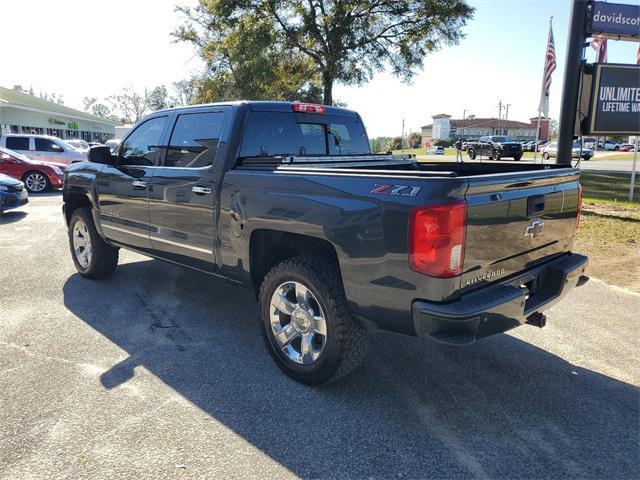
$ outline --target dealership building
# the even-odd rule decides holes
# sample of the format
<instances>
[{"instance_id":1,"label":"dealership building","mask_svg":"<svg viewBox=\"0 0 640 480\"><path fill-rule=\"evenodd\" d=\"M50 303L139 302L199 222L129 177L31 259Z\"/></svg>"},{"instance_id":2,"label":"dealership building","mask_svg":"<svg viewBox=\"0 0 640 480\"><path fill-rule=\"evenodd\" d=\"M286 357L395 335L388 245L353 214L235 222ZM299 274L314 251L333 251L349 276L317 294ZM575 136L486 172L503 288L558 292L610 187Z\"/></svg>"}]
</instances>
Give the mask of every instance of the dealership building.
<instances>
[{"instance_id":1,"label":"dealership building","mask_svg":"<svg viewBox=\"0 0 640 480\"><path fill-rule=\"evenodd\" d=\"M114 136L115 127L118 123L58 104L44 100L38 97L24 93L18 90L0 87L0 134L15 133L30 133L51 135L62 139L73 138L79 138L89 141L99 141L103 142Z\"/></svg>"},{"instance_id":2,"label":"dealership building","mask_svg":"<svg viewBox=\"0 0 640 480\"><path fill-rule=\"evenodd\" d=\"M493 118L477 118L453 119L451 115L442 114L432 116L433 123L421 127L422 146L434 140L452 140L460 138L467 140L475 140L482 136L495 135L507 135L518 141L531 140L536 140L536 133L538 117L532 118L527 122ZM540 120L540 129L539 140L549 140L549 121L546 117Z\"/></svg>"}]
</instances>

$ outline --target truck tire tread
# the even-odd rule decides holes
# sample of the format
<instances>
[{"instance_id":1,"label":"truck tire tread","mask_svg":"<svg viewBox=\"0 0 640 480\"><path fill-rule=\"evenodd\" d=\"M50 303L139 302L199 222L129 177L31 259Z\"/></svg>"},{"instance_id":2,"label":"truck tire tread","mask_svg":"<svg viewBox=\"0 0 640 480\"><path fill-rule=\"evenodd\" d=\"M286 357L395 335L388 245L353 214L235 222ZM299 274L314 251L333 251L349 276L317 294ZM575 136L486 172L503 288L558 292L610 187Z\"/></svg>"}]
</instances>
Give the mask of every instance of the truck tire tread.
<instances>
[{"instance_id":1,"label":"truck tire tread","mask_svg":"<svg viewBox=\"0 0 640 480\"><path fill-rule=\"evenodd\" d=\"M298 381L308 384L318 384L334 381L350 373L357 368L366 355L368 342L367 332L352 319L342 284L336 268L330 261L315 257L295 257L284 261L274 266L265 277L260 288L259 299L260 310L259 323L263 338L271 355L279 367L288 375ZM264 319L264 308L265 302L269 302L274 280L289 272L294 272L312 281L319 289L315 294L320 295L322 304L326 310L328 329L332 329L330 323L334 323L334 330L337 345L335 358L331 358L319 371L304 375L298 374L287 368L283 359L275 352L267 333L268 319Z\"/></svg>"},{"instance_id":2,"label":"truck tire tread","mask_svg":"<svg viewBox=\"0 0 640 480\"><path fill-rule=\"evenodd\" d=\"M91 279L103 279L111 276L118 266L119 249L111 246L106 243L98 233L94 223L90 207L82 207L73 211L69 225L69 242L71 254L75 265L79 273L85 277ZM73 247L72 233L74 221L76 217L82 219L87 226L91 241L92 259L88 266L85 270L78 264Z\"/></svg>"}]
</instances>

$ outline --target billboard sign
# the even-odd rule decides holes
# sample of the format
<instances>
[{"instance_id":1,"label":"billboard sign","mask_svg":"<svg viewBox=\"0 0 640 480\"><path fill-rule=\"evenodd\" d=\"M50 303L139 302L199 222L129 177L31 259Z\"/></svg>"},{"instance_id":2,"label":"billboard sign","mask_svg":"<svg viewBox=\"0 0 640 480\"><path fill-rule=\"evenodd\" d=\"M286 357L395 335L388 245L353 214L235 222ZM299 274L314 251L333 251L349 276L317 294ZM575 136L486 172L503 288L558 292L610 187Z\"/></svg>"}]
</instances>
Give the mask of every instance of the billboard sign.
<instances>
[{"instance_id":1,"label":"billboard sign","mask_svg":"<svg viewBox=\"0 0 640 480\"><path fill-rule=\"evenodd\" d=\"M595 64L594 79L591 92L589 129L588 134L603 135L628 134L635 134L640 133L640 65L608 64Z\"/></svg>"},{"instance_id":2,"label":"billboard sign","mask_svg":"<svg viewBox=\"0 0 640 480\"><path fill-rule=\"evenodd\" d=\"M632 37L640 38L640 5L607 3L602 1L593 1L592 15L587 29L589 34L601 36L617 38L624 37Z\"/></svg>"}]
</instances>

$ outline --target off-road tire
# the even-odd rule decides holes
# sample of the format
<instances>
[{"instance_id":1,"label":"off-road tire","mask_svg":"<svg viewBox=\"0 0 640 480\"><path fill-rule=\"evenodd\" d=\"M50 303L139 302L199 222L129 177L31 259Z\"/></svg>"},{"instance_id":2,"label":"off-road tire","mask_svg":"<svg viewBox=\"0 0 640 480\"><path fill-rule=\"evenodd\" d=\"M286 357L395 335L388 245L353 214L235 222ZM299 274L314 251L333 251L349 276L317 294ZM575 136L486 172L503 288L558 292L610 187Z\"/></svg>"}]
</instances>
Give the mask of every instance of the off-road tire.
<instances>
[{"instance_id":1,"label":"off-road tire","mask_svg":"<svg viewBox=\"0 0 640 480\"><path fill-rule=\"evenodd\" d=\"M119 255L119 249L108 245L97 232L90 207L85 207L74 210L72 214L68 229L69 241L71 255L77 270L83 276L90 279L103 279L112 275L117 267ZM73 232L75 223L81 220L87 227L91 243L92 254L88 265L85 269L79 262L74 251L73 240Z\"/></svg>"},{"instance_id":2,"label":"off-road tire","mask_svg":"<svg viewBox=\"0 0 640 480\"><path fill-rule=\"evenodd\" d=\"M346 375L355 369L365 356L368 342L367 332L352 319L337 267L331 261L314 257L296 257L284 261L274 266L265 277L260 287L259 300L260 313L259 324L267 349L280 369L287 375L299 382L310 385L316 385L336 380ZM326 345L317 360L312 365L303 365L294 363L277 347L271 326L270 313L272 295L279 285L288 281L296 281L305 285L315 296L324 312L327 325Z\"/></svg>"}]
</instances>

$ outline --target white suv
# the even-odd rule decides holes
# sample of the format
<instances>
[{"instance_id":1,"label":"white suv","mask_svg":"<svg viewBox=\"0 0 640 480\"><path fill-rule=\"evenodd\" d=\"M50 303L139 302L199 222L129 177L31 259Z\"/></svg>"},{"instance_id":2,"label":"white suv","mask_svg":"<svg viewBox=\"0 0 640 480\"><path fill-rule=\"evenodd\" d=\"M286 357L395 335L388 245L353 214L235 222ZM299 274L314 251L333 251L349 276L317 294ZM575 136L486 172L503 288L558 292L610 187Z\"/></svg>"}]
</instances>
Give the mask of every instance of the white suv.
<instances>
[{"instance_id":1,"label":"white suv","mask_svg":"<svg viewBox=\"0 0 640 480\"><path fill-rule=\"evenodd\" d=\"M87 160L87 152L78 150L63 140L53 136L30 134L5 134L0 137L0 147L6 148L17 152L27 156L33 159L47 163L61 163L68 164Z\"/></svg>"}]
</instances>

